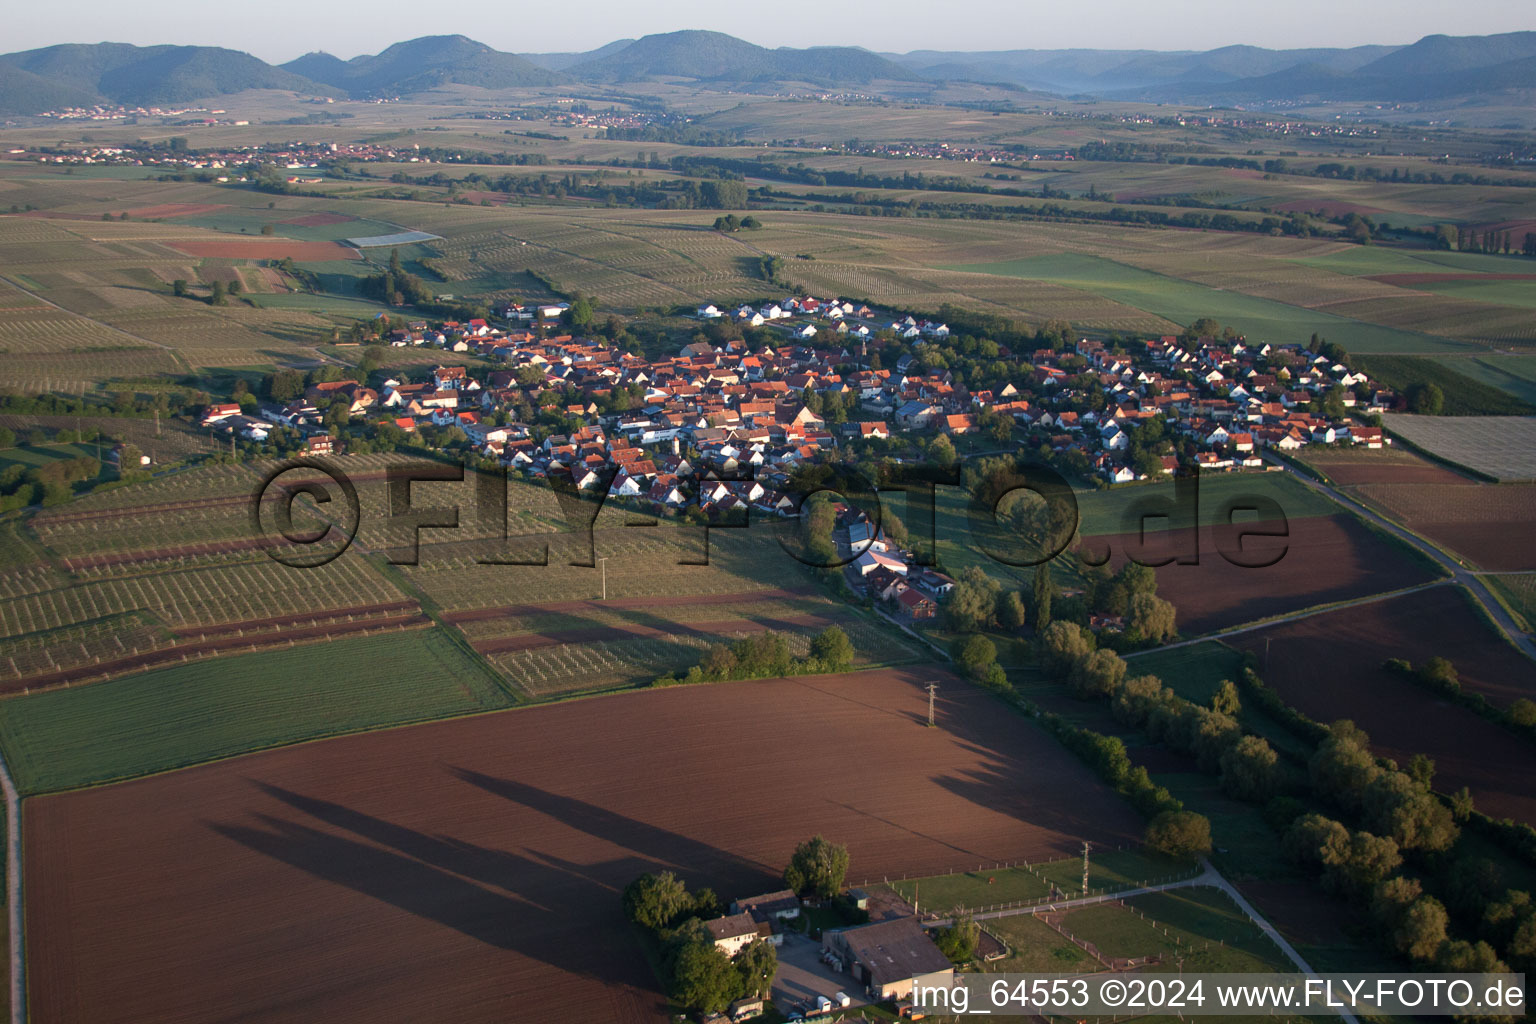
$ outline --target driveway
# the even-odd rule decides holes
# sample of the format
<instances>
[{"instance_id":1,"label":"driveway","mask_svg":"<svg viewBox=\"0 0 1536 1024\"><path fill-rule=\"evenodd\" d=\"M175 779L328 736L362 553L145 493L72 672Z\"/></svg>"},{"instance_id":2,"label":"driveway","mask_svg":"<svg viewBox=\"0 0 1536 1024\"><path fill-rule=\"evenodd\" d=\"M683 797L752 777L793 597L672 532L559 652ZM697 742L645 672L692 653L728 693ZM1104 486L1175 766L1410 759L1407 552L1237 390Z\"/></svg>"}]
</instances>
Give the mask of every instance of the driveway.
<instances>
[{"instance_id":1,"label":"driveway","mask_svg":"<svg viewBox=\"0 0 1536 1024\"><path fill-rule=\"evenodd\" d=\"M820 942L793 931L785 933L782 946L778 950L778 969L771 991L771 1000L778 1009L787 1014L799 1004L808 1002L814 1007L816 996L825 996L835 1002L835 994L842 991L852 998L852 1006L864 1005L863 990L847 973L835 972L820 960L822 949Z\"/></svg>"}]
</instances>

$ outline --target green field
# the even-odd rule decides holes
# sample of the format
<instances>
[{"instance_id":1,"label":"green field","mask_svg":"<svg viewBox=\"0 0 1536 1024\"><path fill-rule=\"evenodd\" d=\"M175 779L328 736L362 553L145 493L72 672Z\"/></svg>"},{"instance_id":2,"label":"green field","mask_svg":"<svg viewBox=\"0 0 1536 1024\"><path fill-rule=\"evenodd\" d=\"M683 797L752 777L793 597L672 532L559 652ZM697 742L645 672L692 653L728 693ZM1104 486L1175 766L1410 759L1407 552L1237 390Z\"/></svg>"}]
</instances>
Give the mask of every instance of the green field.
<instances>
[{"instance_id":1,"label":"green field","mask_svg":"<svg viewBox=\"0 0 1536 1024\"><path fill-rule=\"evenodd\" d=\"M1327 497L1298 483L1289 473L1247 472L1207 474L1199 478L1198 509L1199 525L1215 522L1222 506L1227 500L1268 499L1276 503L1287 518L1303 518L1338 514L1342 509ZM1137 503L1145 499L1172 498L1176 487L1172 482L1114 487L1108 490L1080 493L1081 533L1086 537L1124 532L1127 528L1127 514L1133 517L1128 528L1135 530L1134 513ZM1188 509L1180 506L1168 520L1147 520L1147 529L1180 529L1198 525L1188 517Z\"/></svg>"},{"instance_id":2,"label":"green field","mask_svg":"<svg viewBox=\"0 0 1536 1024\"><path fill-rule=\"evenodd\" d=\"M983 966L983 970L992 973L1071 973L1100 970L1100 965L1079 947L1050 928L1030 913L984 921L986 930L1003 940L1010 947L1010 956Z\"/></svg>"},{"instance_id":3,"label":"green field","mask_svg":"<svg viewBox=\"0 0 1536 1024\"><path fill-rule=\"evenodd\" d=\"M1252 473L1207 474L1199 480L1197 519L1190 519L1188 507L1177 507L1169 519L1147 518L1146 530L1177 529L1213 522L1228 499L1266 498L1275 502L1288 519L1338 514L1342 509L1323 495L1300 484L1287 473ZM1033 579L1033 567L1011 567L996 561L977 549L970 535L968 493L959 487L940 487L936 489L934 536L939 560L951 575L977 564L999 580L1027 584ZM1174 496L1174 483L1166 482L1117 487L1101 491L1076 491L1080 534L1085 537L1111 535L1138 529L1133 515L1140 501L1159 501ZM901 518L916 543L926 536L926 526L917 512L907 506L905 498L885 496L891 510Z\"/></svg>"},{"instance_id":4,"label":"green field","mask_svg":"<svg viewBox=\"0 0 1536 1024\"><path fill-rule=\"evenodd\" d=\"M83 457L99 459L111 445L99 446L94 443L49 443L41 446L25 445L0 450L0 471L11 465L20 465L29 469L43 466L53 462Z\"/></svg>"},{"instance_id":5,"label":"green field","mask_svg":"<svg viewBox=\"0 0 1536 1024\"><path fill-rule=\"evenodd\" d=\"M0 701L0 741L19 790L29 795L134 777L306 739L504 707L513 702L492 676L440 631L401 632L227 657L156 670L104 683L49 691Z\"/></svg>"},{"instance_id":6,"label":"green field","mask_svg":"<svg viewBox=\"0 0 1536 1024\"><path fill-rule=\"evenodd\" d=\"M1522 622L1528 631L1536 621L1536 573L1515 574L1486 574L1479 577L1505 605L1518 622Z\"/></svg>"},{"instance_id":7,"label":"green field","mask_svg":"<svg viewBox=\"0 0 1536 1024\"><path fill-rule=\"evenodd\" d=\"M1429 291L1455 298L1506 306L1536 309L1536 280L1527 281L1463 279L1459 280L1432 282L1414 285L1415 290Z\"/></svg>"},{"instance_id":8,"label":"green field","mask_svg":"<svg viewBox=\"0 0 1536 1024\"><path fill-rule=\"evenodd\" d=\"M1428 359L1410 356L1369 354L1358 357L1354 364L1372 378L1401 393L1416 383L1435 383L1444 394L1443 414L1455 416L1521 416L1536 413L1536 407L1520 400L1508 391L1459 372L1462 365L1473 360Z\"/></svg>"},{"instance_id":9,"label":"green field","mask_svg":"<svg viewBox=\"0 0 1536 1024\"><path fill-rule=\"evenodd\" d=\"M1522 257L1426 250L1405 251L1374 246L1358 246L1328 254L1298 258L1293 261L1315 268L1353 276L1369 276L1414 273L1431 273L1449 271L1465 273L1521 273L1536 272L1536 263Z\"/></svg>"},{"instance_id":10,"label":"green field","mask_svg":"<svg viewBox=\"0 0 1536 1024\"><path fill-rule=\"evenodd\" d=\"M1432 357L1439 363L1455 372L1480 383L1499 389L1526 403L1536 406L1536 357L1517 355L1491 354L1471 358L1451 356Z\"/></svg>"},{"instance_id":11,"label":"green field","mask_svg":"<svg viewBox=\"0 0 1536 1024\"><path fill-rule=\"evenodd\" d=\"M1041 899L1049 895L1052 882L1069 897L1080 894L1082 879L1082 858L1076 857L1024 866L990 869L888 883L909 902L916 898L923 908L942 912L957 908L981 910L995 904ZM1196 870L1191 862L1167 858L1146 851L1132 849L1092 851L1090 858L1089 887L1094 890L1122 890L1187 876Z\"/></svg>"},{"instance_id":12,"label":"green field","mask_svg":"<svg viewBox=\"0 0 1536 1024\"><path fill-rule=\"evenodd\" d=\"M1056 283L1129 305L1180 324L1188 324L1202 317L1211 317L1253 339L1282 343L1304 342L1312 333L1319 333L1353 351L1435 353L1467 350L1468 346L1444 338L1382 326L1271 300L1206 286L1140 269L1102 257L1063 253L995 263L956 265L943 268Z\"/></svg>"}]
</instances>

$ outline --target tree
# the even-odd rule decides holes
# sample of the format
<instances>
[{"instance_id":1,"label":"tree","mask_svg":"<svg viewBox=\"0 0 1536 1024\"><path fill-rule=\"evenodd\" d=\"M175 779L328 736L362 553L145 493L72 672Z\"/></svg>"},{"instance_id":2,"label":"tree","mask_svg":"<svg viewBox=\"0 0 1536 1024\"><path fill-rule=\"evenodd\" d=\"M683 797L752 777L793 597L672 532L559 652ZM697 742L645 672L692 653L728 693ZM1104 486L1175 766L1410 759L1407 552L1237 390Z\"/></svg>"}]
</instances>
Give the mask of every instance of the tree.
<instances>
[{"instance_id":1,"label":"tree","mask_svg":"<svg viewBox=\"0 0 1536 1024\"><path fill-rule=\"evenodd\" d=\"M748 196L746 182L739 180L716 179L703 181L700 190L702 204L705 208L722 209L741 209L746 207Z\"/></svg>"},{"instance_id":2,"label":"tree","mask_svg":"<svg viewBox=\"0 0 1536 1024\"><path fill-rule=\"evenodd\" d=\"M223 282L217 280L212 283L211 289L210 304L216 306L222 306L226 304L226 289Z\"/></svg>"},{"instance_id":3,"label":"tree","mask_svg":"<svg viewBox=\"0 0 1536 1024\"><path fill-rule=\"evenodd\" d=\"M266 390L270 399L277 402L289 402L302 396L305 389L305 379L302 371L295 369L281 369L276 371L267 378Z\"/></svg>"},{"instance_id":4,"label":"tree","mask_svg":"<svg viewBox=\"0 0 1536 1024\"><path fill-rule=\"evenodd\" d=\"M848 855L846 847L830 842L819 834L798 845L784 873L786 886L798 894L807 894L820 899L830 898L841 891L848 864Z\"/></svg>"},{"instance_id":5,"label":"tree","mask_svg":"<svg viewBox=\"0 0 1536 1024\"><path fill-rule=\"evenodd\" d=\"M273 236L275 232L274 226L270 223L261 225L260 234L264 236Z\"/></svg>"},{"instance_id":6,"label":"tree","mask_svg":"<svg viewBox=\"0 0 1536 1024\"><path fill-rule=\"evenodd\" d=\"M961 574L944 605L947 624L954 632L974 632L990 625L997 610L997 596L1001 586L978 566L969 566Z\"/></svg>"},{"instance_id":7,"label":"tree","mask_svg":"<svg viewBox=\"0 0 1536 1024\"><path fill-rule=\"evenodd\" d=\"M125 473L142 469L142 451L134 444L125 444L118 453L118 472L120 477Z\"/></svg>"},{"instance_id":8,"label":"tree","mask_svg":"<svg viewBox=\"0 0 1536 1024\"><path fill-rule=\"evenodd\" d=\"M1031 611L1034 618L1036 632L1044 630L1052 624L1052 602L1057 589L1047 561L1036 566L1033 582Z\"/></svg>"},{"instance_id":9,"label":"tree","mask_svg":"<svg viewBox=\"0 0 1536 1024\"><path fill-rule=\"evenodd\" d=\"M1217 690L1212 696L1210 703L1211 708L1218 713L1236 717L1241 711L1241 702L1239 693L1234 683L1229 680L1223 680L1219 685Z\"/></svg>"},{"instance_id":10,"label":"tree","mask_svg":"<svg viewBox=\"0 0 1536 1024\"><path fill-rule=\"evenodd\" d=\"M237 276L228 283L227 290L229 295L236 296L242 293L243 289L243 283Z\"/></svg>"},{"instance_id":11,"label":"tree","mask_svg":"<svg viewBox=\"0 0 1536 1024\"><path fill-rule=\"evenodd\" d=\"M626 887L623 896L624 909L630 920L655 932L669 927L693 905L683 882L670 871L664 871L658 874L647 873L638 877Z\"/></svg>"},{"instance_id":12,"label":"tree","mask_svg":"<svg viewBox=\"0 0 1536 1024\"><path fill-rule=\"evenodd\" d=\"M1070 672L1079 660L1086 657L1095 647L1093 635L1072 622L1060 621L1051 623L1041 635L1041 654L1046 669L1054 675L1063 676Z\"/></svg>"},{"instance_id":13,"label":"tree","mask_svg":"<svg viewBox=\"0 0 1536 1024\"><path fill-rule=\"evenodd\" d=\"M957 656L957 662L972 679L984 679L988 670L996 661L996 648L992 641L982 635L973 635L962 644Z\"/></svg>"},{"instance_id":14,"label":"tree","mask_svg":"<svg viewBox=\"0 0 1536 1024\"><path fill-rule=\"evenodd\" d=\"M1409 412L1426 415L1441 415L1444 403L1444 395L1442 389L1434 381L1411 384L1406 393Z\"/></svg>"},{"instance_id":15,"label":"tree","mask_svg":"<svg viewBox=\"0 0 1536 1024\"><path fill-rule=\"evenodd\" d=\"M1099 648L1076 660L1070 671L1069 683L1074 693L1083 698L1108 696L1117 689L1125 677L1127 666L1125 661L1113 651ZM1052 628L1068 623L1055 623Z\"/></svg>"},{"instance_id":16,"label":"tree","mask_svg":"<svg viewBox=\"0 0 1536 1024\"><path fill-rule=\"evenodd\" d=\"M1160 813L1149 822L1144 834L1144 843L1153 850L1171 857L1186 858L1207 855L1211 849L1210 824L1206 817L1195 812L1166 810Z\"/></svg>"},{"instance_id":17,"label":"tree","mask_svg":"<svg viewBox=\"0 0 1536 1024\"><path fill-rule=\"evenodd\" d=\"M1453 663L1444 657L1436 656L1427 660L1417 673L1424 684L1447 693L1458 693L1461 689L1458 673Z\"/></svg>"},{"instance_id":18,"label":"tree","mask_svg":"<svg viewBox=\"0 0 1536 1024\"><path fill-rule=\"evenodd\" d=\"M741 996L768 997L778 965L776 950L770 942L759 940L749 944L736 954L732 961L740 978L738 990Z\"/></svg>"},{"instance_id":19,"label":"tree","mask_svg":"<svg viewBox=\"0 0 1536 1024\"><path fill-rule=\"evenodd\" d=\"M1018 590L1013 590L1000 594L997 604L996 615L998 622L1003 628L1011 630L1018 630L1026 624L1026 608Z\"/></svg>"},{"instance_id":20,"label":"tree","mask_svg":"<svg viewBox=\"0 0 1536 1024\"><path fill-rule=\"evenodd\" d=\"M1172 603L1149 593L1133 594L1128 603L1129 612L1126 629L1147 641L1154 643L1162 643L1176 636L1176 611Z\"/></svg>"},{"instance_id":21,"label":"tree","mask_svg":"<svg viewBox=\"0 0 1536 1024\"><path fill-rule=\"evenodd\" d=\"M939 434L929 446L927 454L928 461L936 466L947 467L953 465L957 458L953 444L947 435Z\"/></svg>"},{"instance_id":22,"label":"tree","mask_svg":"<svg viewBox=\"0 0 1536 1024\"><path fill-rule=\"evenodd\" d=\"M590 302L586 298L578 297L567 310L562 313L562 319L567 325L579 328L585 328L593 322L595 315Z\"/></svg>"},{"instance_id":23,"label":"tree","mask_svg":"<svg viewBox=\"0 0 1536 1024\"><path fill-rule=\"evenodd\" d=\"M172 281L173 296L178 297L184 297L187 295L188 283L186 279L178 278Z\"/></svg>"},{"instance_id":24,"label":"tree","mask_svg":"<svg viewBox=\"0 0 1536 1024\"><path fill-rule=\"evenodd\" d=\"M1389 936L1394 950L1413 960L1422 962L1431 960L1447 938L1448 916L1444 906L1433 897L1423 896L1418 880L1396 877L1380 883L1373 892L1370 909L1372 917L1380 932Z\"/></svg>"},{"instance_id":25,"label":"tree","mask_svg":"<svg viewBox=\"0 0 1536 1024\"><path fill-rule=\"evenodd\" d=\"M1529 728L1536 725L1536 703L1526 698L1516 698L1509 706L1506 713L1510 721L1516 725Z\"/></svg>"},{"instance_id":26,"label":"tree","mask_svg":"<svg viewBox=\"0 0 1536 1024\"><path fill-rule=\"evenodd\" d=\"M854 658L854 648L845 631L837 626L831 626L817 634L811 642L810 653L827 671L843 671L851 666Z\"/></svg>"},{"instance_id":27,"label":"tree","mask_svg":"<svg viewBox=\"0 0 1536 1024\"><path fill-rule=\"evenodd\" d=\"M690 929L686 936L678 942L671 956L669 995L682 1006L702 1014L715 1014L724 1010L738 997L742 983L742 974L724 952L715 946L708 932L699 922L699 929Z\"/></svg>"},{"instance_id":28,"label":"tree","mask_svg":"<svg viewBox=\"0 0 1536 1024\"><path fill-rule=\"evenodd\" d=\"M957 964L968 962L975 958L980 936L980 927L969 914L958 914L949 926L937 930L934 934L934 943L948 959Z\"/></svg>"},{"instance_id":29,"label":"tree","mask_svg":"<svg viewBox=\"0 0 1536 1024\"><path fill-rule=\"evenodd\" d=\"M1249 735L1241 738L1219 757L1221 786L1234 796L1257 803L1267 802L1274 795L1279 783L1279 769L1278 756L1265 739Z\"/></svg>"}]
</instances>

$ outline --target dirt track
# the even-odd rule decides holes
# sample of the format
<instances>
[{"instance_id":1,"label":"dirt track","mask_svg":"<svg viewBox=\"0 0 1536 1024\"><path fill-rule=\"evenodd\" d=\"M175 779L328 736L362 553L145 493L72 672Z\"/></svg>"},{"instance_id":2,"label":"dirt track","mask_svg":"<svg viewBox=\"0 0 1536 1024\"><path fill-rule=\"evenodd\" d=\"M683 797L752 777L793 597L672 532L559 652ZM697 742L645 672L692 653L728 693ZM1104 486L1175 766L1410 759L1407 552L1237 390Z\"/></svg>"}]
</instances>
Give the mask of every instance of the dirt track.
<instances>
[{"instance_id":1,"label":"dirt track","mask_svg":"<svg viewBox=\"0 0 1536 1024\"><path fill-rule=\"evenodd\" d=\"M852 881L963 868L986 861L1071 855L1080 838L1123 843L1140 830L1138 818L1064 750L980 691L945 677L936 730L924 726L928 670L758 681L632 693L297 746L120 785L27 800L29 1004L34 1023L269 1021L646 1022L663 1020L649 969L620 914L619 891L639 872L667 867L729 896L772 888L795 842L819 831L850 846Z\"/></svg>"}]
</instances>

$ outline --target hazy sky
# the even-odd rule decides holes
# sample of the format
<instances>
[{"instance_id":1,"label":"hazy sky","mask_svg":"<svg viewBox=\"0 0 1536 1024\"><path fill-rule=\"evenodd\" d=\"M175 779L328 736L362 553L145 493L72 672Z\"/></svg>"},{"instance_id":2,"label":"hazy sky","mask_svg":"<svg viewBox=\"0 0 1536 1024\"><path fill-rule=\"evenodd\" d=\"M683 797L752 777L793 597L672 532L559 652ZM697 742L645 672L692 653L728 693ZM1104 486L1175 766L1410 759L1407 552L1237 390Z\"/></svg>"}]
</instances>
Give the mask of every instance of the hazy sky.
<instances>
[{"instance_id":1,"label":"hazy sky","mask_svg":"<svg viewBox=\"0 0 1536 1024\"><path fill-rule=\"evenodd\" d=\"M413 0L271 0L257 5L196 3L186 0L54 0L44 3L10 3L1 49L21 50L64 42L106 41L222 45L278 63L319 48L347 58L421 35L461 33L500 49L518 52L586 51L615 39L686 28L714 29L766 46L857 45L884 51L923 49L1104 48L1205 49L1239 42L1277 48L1411 42L1431 33L1466 35L1536 29L1536 6L1529 0L1293 0L1281 3L1250 0L1091 0L1081 3L993 0L896 0L855 2L783 0L767 6L702 0L637 3L632 0L591 0L575 4L509 4L495 0L458 0L443 9Z\"/></svg>"}]
</instances>

